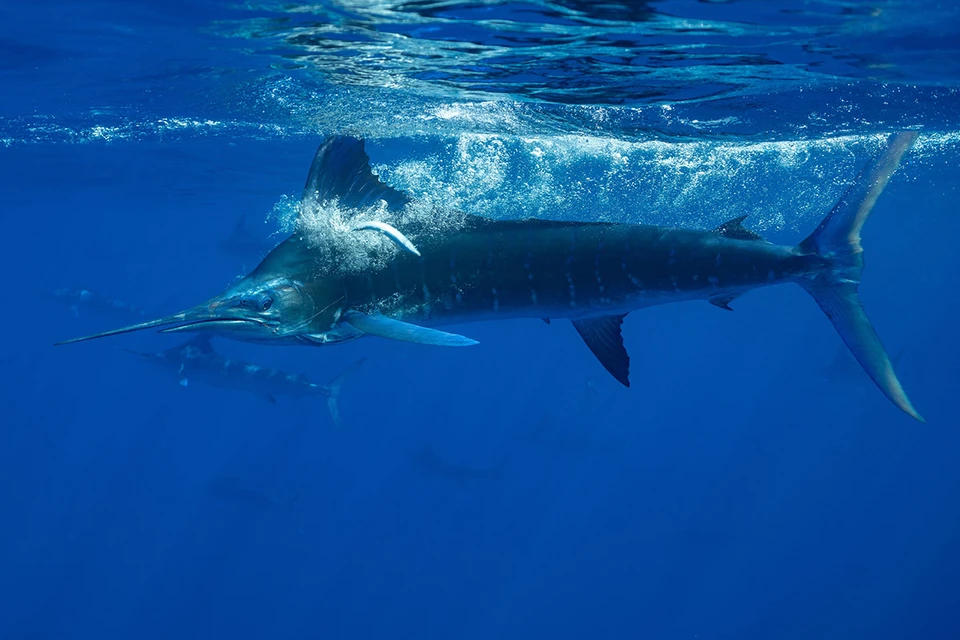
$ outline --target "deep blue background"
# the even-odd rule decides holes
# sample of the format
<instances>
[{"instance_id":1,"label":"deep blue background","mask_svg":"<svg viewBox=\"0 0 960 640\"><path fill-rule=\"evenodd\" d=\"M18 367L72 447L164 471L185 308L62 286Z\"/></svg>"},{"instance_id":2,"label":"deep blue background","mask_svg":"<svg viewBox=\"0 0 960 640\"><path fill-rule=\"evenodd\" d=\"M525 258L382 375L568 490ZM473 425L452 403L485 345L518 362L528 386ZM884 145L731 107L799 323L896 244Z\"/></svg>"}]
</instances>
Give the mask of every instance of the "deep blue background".
<instances>
[{"instance_id":1,"label":"deep blue background","mask_svg":"<svg viewBox=\"0 0 960 640\"><path fill-rule=\"evenodd\" d=\"M81 143L26 129L41 116L58 127L89 133L99 120L75 105L106 107L104 85L65 76L72 89L57 112L55 81L70 68L55 50L88 47L93 17L71 42L37 43L4 71L5 143L0 148L4 291L0 449L0 638L525 638L529 637L796 638L956 638L960 632L960 511L960 415L955 398L960 367L956 322L958 157L955 133L929 132L889 184L865 230L864 303L891 351L904 350L901 378L928 424L920 426L893 408L862 374L831 369L840 342L814 303L796 286L758 290L735 302L735 314L692 302L630 314L623 331L633 359L631 390L608 378L567 323L531 320L469 325L457 329L481 342L475 349L447 350L368 339L330 349L270 348L219 341L223 353L327 381L362 355L368 363L343 385L343 429L334 429L322 401L280 399L276 406L257 396L194 385L186 387L115 348L166 349L178 339L149 333L54 349L53 341L118 325L113 317L69 309L49 296L59 286L87 286L161 313L209 298L249 266L217 249L242 214L254 230L283 194L297 194L321 132L251 135L256 109L225 132L172 135L155 126L159 115L199 114L197 104L138 106L124 117L143 126L136 136L106 134ZM370 150L376 161L443 153L449 140L388 138ZM728 199L756 213L786 185L731 185ZM467 479L417 463L424 445L463 471L500 468L488 478ZM154 26L146 17L134 27L149 36L213 20L204 11ZM200 37L184 47L213 67L224 54ZM778 241L796 242L814 226L816 218L772 232ZM851 156L844 150L821 167L828 189ZM92 16L112 16L114 4L135 15L134 3L84 4ZM41 48L58 61L28 73ZM223 478L233 478L242 491L216 491ZM7 3L6 16L27 16Z\"/></svg>"}]
</instances>

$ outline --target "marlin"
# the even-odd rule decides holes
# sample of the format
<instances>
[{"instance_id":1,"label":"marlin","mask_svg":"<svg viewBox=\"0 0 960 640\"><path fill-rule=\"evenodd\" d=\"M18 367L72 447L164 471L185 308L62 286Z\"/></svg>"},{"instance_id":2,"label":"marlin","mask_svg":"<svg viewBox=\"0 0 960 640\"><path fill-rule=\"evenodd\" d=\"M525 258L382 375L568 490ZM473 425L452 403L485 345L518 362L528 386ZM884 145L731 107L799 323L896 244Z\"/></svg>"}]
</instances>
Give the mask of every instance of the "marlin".
<instances>
[{"instance_id":1,"label":"marlin","mask_svg":"<svg viewBox=\"0 0 960 640\"><path fill-rule=\"evenodd\" d=\"M213 386L251 392L262 396L275 405L277 395L297 397L325 397L331 415L336 426L341 425L338 402L341 386L344 380L365 361L359 360L337 376L327 385L319 385L298 374L290 374L279 370L225 357L214 350L211 344L211 334L200 334L187 342L163 351L152 353L123 349L128 352L176 373L180 386L187 387L192 378Z\"/></svg>"},{"instance_id":2,"label":"marlin","mask_svg":"<svg viewBox=\"0 0 960 640\"><path fill-rule=\"evenodd\" d=\"M620 382L629 387L629 357L623 345L621 326L626 314L644 307L700 299L728 311L733 300L753 289L784 283L797 283L814 298L867 374L892 402L911 417L922 421L898 379L890 359L859 300L858 289L864 264L860 232L881 193L918 134L904 131L890 135L877 155L870 160L812 234L795 246L772 244L743 226L744 215L708 231L624 223L489 219L468 215L455 227L432 226L410 213L412 198L380 181L370 168L362 139L340 136L326 138L315 155L300 204L297 229L248 274L214 298L177 314L64 342L74 342L157 327L163 332L212 332L237 339L278 344L330 345L368 336L432 345L463 346L477 344L475 340L435 328L453 324L515 318L568 319L598 360ZM341 217L319 234L311 222L332 209ZM368 244L361 234L371 234L380 244ZM369 260L356 260L357 253L369 250Z\"/></svg>"}]
</instances>

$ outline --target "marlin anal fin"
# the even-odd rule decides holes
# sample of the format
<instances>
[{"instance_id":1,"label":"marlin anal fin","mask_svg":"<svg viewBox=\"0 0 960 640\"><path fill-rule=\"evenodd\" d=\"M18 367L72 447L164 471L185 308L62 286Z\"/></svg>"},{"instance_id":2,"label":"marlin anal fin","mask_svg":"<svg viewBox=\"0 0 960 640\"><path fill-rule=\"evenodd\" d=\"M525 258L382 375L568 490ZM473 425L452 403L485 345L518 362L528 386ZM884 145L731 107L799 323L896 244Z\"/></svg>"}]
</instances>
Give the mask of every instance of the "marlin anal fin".
<instances>
[{"instance_id":1,"label":"marlin anal fin","mask_svg":"<svg viewBox=\"0 0 960 640\"><path fill-rule=\"evenodd\" d=\"M629 356L623 344L621 329L624 315L620 315L573 321L573 325L591 351L605 368L623 385L629 387Z\"/></svg>"},{"instance_id":2,"label":"marlin anal fin","mask_svg":"<svg viewBox=\"0 0 960 640\"><path fill-rule=\"evenodd\" d=\"M748 240L763 240L762 236L744 227L742 223L749 216L743 215L723 223L714 229L713 233L719 236L735 239Z\"/></svg>"},{"instance_id":3,"label":"marlin anal fin","mask_svg":"<svg viewBox=\"0 0 960 640\"><path fill-rule=\"evenodd\" d=\"M343 314L342 319L355 328L367 334L394 340L422 344L441 346L470 346L479 343L475 340L459 335L419 326L398 320L379 314L368 315L354 311L348 311Z\"/></svg>"},{"instance_id":4,"label":"marlin anal fin","mask_svg":"<svg viewBox=\"0 0 960 640\"><path fill-rule=\"evenodd\" d=\"M391 240L401 248L418 257L422 254L409 239L404 234L394 227L386 223L375 221L358 224L353 230L371 230L381 233Z\"/></svg>"},{"instance_id":5,"label":"marlin anal fin","mask_svg":"<svg viewBox=\"0 0 960 640\"><path fill-rule=\"evenodd\" d=\"M371 171L363 140L346 136L333 136L328 138L319 146L309 171L303 194L303 209L310 210L316 205L324 201L336 199L343 208L361 208L375 205L384 200L391 211L400 211L410 199L406 194L386 185Z\"/></svg>"},{"instance_id":6,"label":"marlin anal fin","mask_svg":"<svg viewBox=\"0 0 960 640\"><path fill-rule=\"evenodd\" d=\"M736 299L740 295L720 295L708 299L709 303L722 309L730 311L734 310L729 306L732 301Z\"/></svg>"},{"instance_id":7,"label":"marlin anal fin","mask_svg":"<svg viewBox=\"0 0 960 640\"><path fill-rule=\"evenodd\" d=\"M833 324L842 339L866 372L880 389L896 406L915 419L924 421L912 404L897 377L890 358L868 318L857 294L863 268L863 260L860 231L904 153L912 146L917 137L917 132L904 132L890 136L885 147L876 159L865 167L816 230L796 248L801 253L814 255L826 265L817 273L801 283L815 300Z\"/></svg>"}]
</instances>

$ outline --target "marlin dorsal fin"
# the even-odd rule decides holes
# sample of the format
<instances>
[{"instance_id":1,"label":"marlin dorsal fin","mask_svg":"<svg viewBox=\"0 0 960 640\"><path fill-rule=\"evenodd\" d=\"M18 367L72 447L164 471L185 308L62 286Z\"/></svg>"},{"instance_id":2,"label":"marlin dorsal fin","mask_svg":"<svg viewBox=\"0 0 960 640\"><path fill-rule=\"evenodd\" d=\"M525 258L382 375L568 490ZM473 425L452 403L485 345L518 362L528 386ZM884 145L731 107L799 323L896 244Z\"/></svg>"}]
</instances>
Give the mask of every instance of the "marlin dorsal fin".
<instances>
[{"instance_id":1,"label":"marlin dorsal fin","mask_svg":"<svg viewBox=\"0 0 960 640\"><path fill-rule=\"evenodd\" d=\"M319 147L309 171L303 195L304 210L310 210L323 201L337 199L341 207L354 208L370 207L383 199L391 211L400 211L410 199L405 193L383 184L370 168L368 156L364 149L364 140L346 136L333 136L327 138Z\"/></svg>"},{"instance_id":2,"label":"marlin dorsal fin","mask_svg":"<svg viewBox=\"0 0 960 640\"><path fill-rule=\"evenodd\" d=\"M714 234L728 238L744 240L763 240L762 236L744 227L742 223L749 216L743 215L723 223L713 230Z\"/></svg>"}]
</instances>

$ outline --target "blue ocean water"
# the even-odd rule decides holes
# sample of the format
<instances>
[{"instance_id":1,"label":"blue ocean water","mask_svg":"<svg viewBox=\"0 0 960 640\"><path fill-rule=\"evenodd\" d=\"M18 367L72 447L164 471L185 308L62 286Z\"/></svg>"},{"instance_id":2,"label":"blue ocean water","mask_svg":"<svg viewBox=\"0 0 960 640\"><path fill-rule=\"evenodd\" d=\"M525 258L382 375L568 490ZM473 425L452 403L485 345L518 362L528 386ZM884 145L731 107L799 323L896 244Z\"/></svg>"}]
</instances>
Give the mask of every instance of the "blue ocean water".
<instances>
[{"instance_id":1,"label":"blue ocean water","mask_svg":"<svg viewBox=\"0 0 960 640\"><path fill-rule=\"evenodd\" d=\"M324 0L317 3L98 0L0 2L0 199L5 240L0 265L8 283L3 324L0 448L0 638L960 638L960 514L952 502L960 487L960 417L955 398L960 371L960 339L955 328L960 147L960 6L929 0L844 1ZM852 362L818 306L796 286L762 288L736 301L734 314L699 301L656 307L628 315L623 334L632 358L632 388L624 389L602 369L568 323L515 320L458 326L480 346L447 350L370 338L327 348L279 348L215 340L223 355L327 382L360 358L367 360L343 385L337 429L322 399L290 399L189 383L126 352L167 350L184 339L147 332L54 348L53 342L176 311L209 298L255 266L265 249L281 240L319 141L331 133L362 136L380 178L437 207L499 218L596 220L710 228L739 215L771 241L795 244L817 226L888 132L905 129L921 132L866 225L863 301L926 424L918 424L895 409Z\"/></svg>"}]
</instances>

